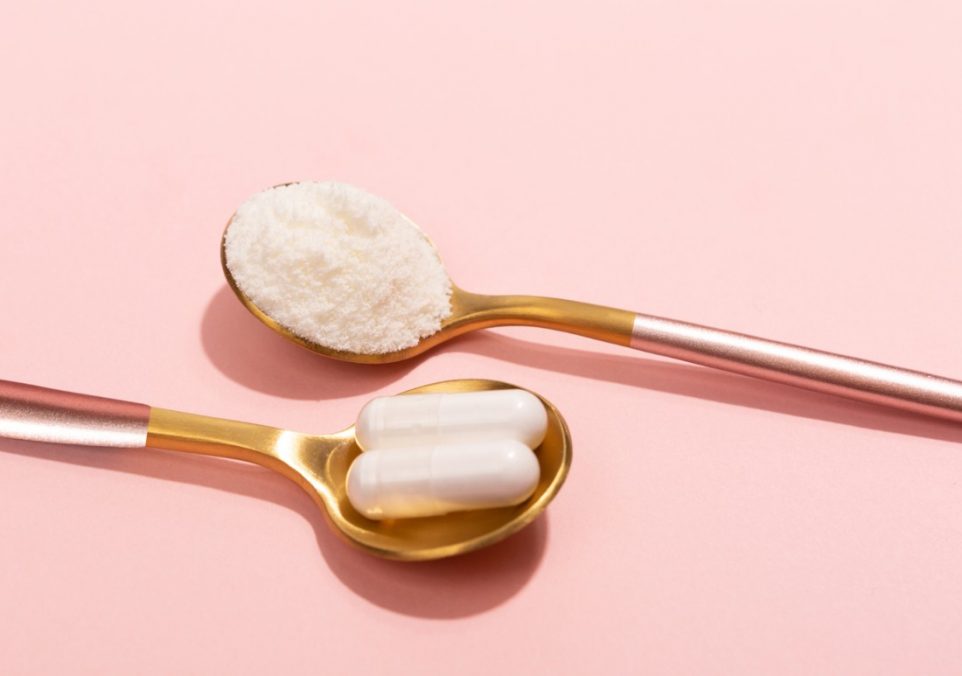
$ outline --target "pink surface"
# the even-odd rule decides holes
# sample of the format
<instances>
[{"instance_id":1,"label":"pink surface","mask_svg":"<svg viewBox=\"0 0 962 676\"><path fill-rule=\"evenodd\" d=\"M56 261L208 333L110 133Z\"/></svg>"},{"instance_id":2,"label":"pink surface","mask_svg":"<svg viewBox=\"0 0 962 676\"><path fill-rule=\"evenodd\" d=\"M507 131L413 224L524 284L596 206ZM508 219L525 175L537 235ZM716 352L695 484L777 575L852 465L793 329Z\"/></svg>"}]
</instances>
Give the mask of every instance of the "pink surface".
<instances>
[{"instance_id":1,"label":"pink surface","mask_svg":"<svg viewBox=\"0 0 962 676\"><path fill-rule=\"evenodd\" d=\"M576 443L573 473L546 519L499 547L461 559L419 566L382 562L343 546L297 487L260 468L158 452L71 448L0 440L0 671L7 673L765 673L932 674L957 672L962 655L962 429L688 366L573 337L521 329L477 333L419 361L381 368L333 364L282 341L245 313L225 288L217 260L220 230L235 206L257 189L288 180L337 178L391 198L430 233L456 282L471 290L554 294L686 319L961 377L962 12L956 2L832 2L486 4L482 11L450 3L114 3L8 3L0 11L0 176L4 213L0 251L0 377L309 431L342 428L369 397L455 376L513 381L541 392L566 414Z\"/></svg>"}]
</instances>

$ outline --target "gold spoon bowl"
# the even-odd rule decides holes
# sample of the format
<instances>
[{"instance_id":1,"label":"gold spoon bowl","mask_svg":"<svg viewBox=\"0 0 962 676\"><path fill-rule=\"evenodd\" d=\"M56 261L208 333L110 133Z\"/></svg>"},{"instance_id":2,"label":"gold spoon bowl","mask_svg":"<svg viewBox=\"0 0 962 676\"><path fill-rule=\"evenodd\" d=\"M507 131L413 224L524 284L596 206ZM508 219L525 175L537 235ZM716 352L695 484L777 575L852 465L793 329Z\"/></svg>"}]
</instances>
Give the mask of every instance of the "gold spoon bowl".
<instances>
[{"instance_id":1,"label":"gold spoon bowl","mask_svg":"<svg viewBox=\"0 0 962 676\"><path fill-rule=\"evenodd\" d=\"M362 451L356 443L353 426L334 434L310 435L264 426L8 382L0 380L0 436L46 442L119 447L147 447L229 458L258 464L283 474L301 486L326 514L331 525L347 541L375 555L398 560L430 560L469 552L492 544L520 530L543 512L565 481L571 462L571 439L564 418L552 404L539 396L548 414L547 434L536 452L540 467L540 481L531 497L517 506L457 513L433 517L376 521L365 518L352 507L346 496L347 472L354 458ZM450 393L515 388L507 383L488 380L451 380L415 388L404 393Z\"/></svg>"},{"instance_id":2,"label":"gold spoon bowl","mask_svg":"<svg viewBox=\"0 0 962 676\"><path fill-rule=\"evenodd\" d=\"M221 239L221 264L227 283L240 302L261 322L289 340L324 356L346 362L370 364L383 364L397 362L417 356L438 345L470 331L499 326L531 326L560 330L606 341L629 345L634 314L626 311L573 301L535 296L507 295L486 295L468 292L452 283L451 312L443 321L438 331L421 339L417 344L401 350L382 353L364 353L335 350L299 335L264 312L239 286L230 269L227 258L227 232L230 226L230 220ZM358 317L357 321L365 321L365 317Z\"/></svg>"}]
</instances>

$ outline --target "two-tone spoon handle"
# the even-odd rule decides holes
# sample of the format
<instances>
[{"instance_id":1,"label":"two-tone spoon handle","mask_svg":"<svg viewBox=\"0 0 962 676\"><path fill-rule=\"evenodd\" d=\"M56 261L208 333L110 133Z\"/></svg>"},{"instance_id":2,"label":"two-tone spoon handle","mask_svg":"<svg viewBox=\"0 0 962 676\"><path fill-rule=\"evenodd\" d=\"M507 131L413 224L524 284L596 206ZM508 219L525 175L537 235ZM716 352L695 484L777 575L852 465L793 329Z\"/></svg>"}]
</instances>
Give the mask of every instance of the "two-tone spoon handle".
<instances>
[{"instance_id":1,"label":"two-tone spoon handle","mask_svg":"<svg viewBox=\"0 0 962 676\"><path fill-rule=\"evenodd\" d=\"M503 325L529 325L560 330L631 347L647 352L745 375L962 422L962 382L942 377L809 348L685 322L568 300L530 296L486 296L459 291L459 300L465 316L464 324L473 328Z\"/></svg>"},{"instance_id":2,"label":"two-tone spoon handle","mask_svg":"<svg viewBox=\"0 0 962 676\"><path fill-rule=\"evenodd\" d=\"M0 437L50 443L121 448L157 448L224 457L253 462L275 468L279 465L272 450L276 439L283 431L271 427L146 406L141 404L0 380Z\"/></svg>"},{"instance_id":3,"label":"two-tone spoon handle","mask_svg":"<svg viewBox=\"0 0 962 676\"><path fill-rule=\"evenodd\" d=\"M930 374L747 335L638 313L634 318L629 345L635 349L737 373L957 421L962 421L962 382Z\"/></svg>"}]
</instances>

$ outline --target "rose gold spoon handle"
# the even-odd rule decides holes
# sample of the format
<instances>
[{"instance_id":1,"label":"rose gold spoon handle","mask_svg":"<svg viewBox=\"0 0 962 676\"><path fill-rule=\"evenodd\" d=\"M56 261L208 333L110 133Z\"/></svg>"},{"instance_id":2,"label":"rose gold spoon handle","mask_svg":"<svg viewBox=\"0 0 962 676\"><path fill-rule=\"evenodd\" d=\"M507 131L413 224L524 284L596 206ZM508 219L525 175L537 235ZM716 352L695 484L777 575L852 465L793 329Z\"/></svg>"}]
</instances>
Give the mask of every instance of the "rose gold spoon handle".
<instances>
[{"instance_id":1,"label":"rose gold spoon handle","mask_svg":"<svg viewBox=\"0 0 962 676\"><path fill-rule=\"evenodd\" d=\"M33 441L97 446L137 448L146 446L150 408L145 405L0 380L0 436Z\"/></svg>"},{"instance_id":2,"label":"rose gold spoon handle","mask_svg":"<svg viewBox=\"0 0 962 676\"><path fill-rule=\"evenodd\" d=\"M634 317L630 346L640 350L742 374L957 421L962 421L962 382L925 373L703 326L640 314Z\"/></svg>"}]
</instances>

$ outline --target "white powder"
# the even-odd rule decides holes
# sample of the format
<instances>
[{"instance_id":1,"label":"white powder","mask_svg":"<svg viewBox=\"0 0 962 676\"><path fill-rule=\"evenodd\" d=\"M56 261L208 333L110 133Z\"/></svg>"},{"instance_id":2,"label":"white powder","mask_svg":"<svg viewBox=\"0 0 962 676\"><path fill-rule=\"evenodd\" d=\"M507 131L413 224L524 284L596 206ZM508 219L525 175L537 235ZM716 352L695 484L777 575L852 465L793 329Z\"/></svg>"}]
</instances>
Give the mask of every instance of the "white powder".
<instances>
[{"instance_id":1,"label":"white powder","mask_svg":"<svg viewBox=\"0 0 962 676\"><path fill-rule=\"evenodd\" d=\"M238 287L262 311L300 337L334 350L377 355L407 348L439 330L442 320L450 314L451 283L434 248L420 230L387 201L349 185L332 182L304 182L269 189L250 198L236 211L226 233L226 263Z\"/></svg>"}]
</instances>

